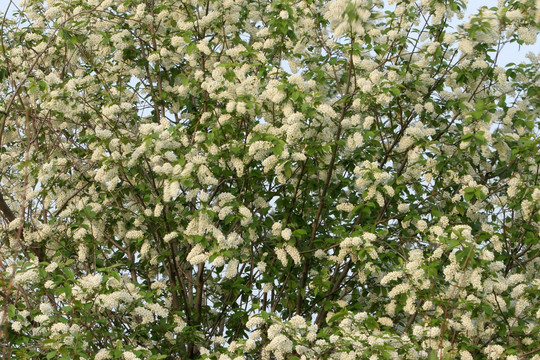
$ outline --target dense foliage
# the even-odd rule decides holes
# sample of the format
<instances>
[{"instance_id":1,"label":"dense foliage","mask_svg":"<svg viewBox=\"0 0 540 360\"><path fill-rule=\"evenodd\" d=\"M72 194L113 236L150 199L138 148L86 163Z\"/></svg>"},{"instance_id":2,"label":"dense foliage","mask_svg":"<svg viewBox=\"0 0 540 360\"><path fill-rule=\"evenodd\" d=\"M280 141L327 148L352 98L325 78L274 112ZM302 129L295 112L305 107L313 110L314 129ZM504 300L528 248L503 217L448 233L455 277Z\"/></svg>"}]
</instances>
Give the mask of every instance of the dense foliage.
<instances>
[{"instance_id":1,"label":"dense foliage","mask_svg":"<svg viewBox=\"0 0 540 360\"><path fill-rule=\"evenodd\" d=\"M465 0L382 1L378 0L102 0L24 0L12 18L4 18L1 28L0 99L0 303L2 358L31 359L404 359L540 359L540 201L539 56L531 54L519 64L500 64L497 57L508 43L535 44L540 22L539 0L501 0L496 8L481 7L470 19L463 18Z\"/></svg>"}]
</instances>

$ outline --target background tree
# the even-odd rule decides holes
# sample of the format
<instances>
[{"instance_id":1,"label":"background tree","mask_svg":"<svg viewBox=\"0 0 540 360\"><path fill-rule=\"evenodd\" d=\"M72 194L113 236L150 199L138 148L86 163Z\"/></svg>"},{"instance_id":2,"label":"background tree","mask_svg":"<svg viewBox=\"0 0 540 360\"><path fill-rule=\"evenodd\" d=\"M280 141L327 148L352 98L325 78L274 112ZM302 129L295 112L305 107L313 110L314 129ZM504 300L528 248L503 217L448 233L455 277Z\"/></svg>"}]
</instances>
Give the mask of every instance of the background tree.
<instances>
[{"instance_id":1,"label":"background tree","mask_svg":"<svg viewBox=\"0 0 540 360\"><path fill-rule=\"evenodd\" d=\"M177 359L416 359L539 359L540 277L539 216L539 57L531 53L526 63L499 66L497 57L506 43L535 44L540 22L538 0L499 1L499 7L483 8L456 27L449 24L465 10L464 0L410 1L343 0L253 1L25 0L12 19L4 18L1 29L0 161L2 358Z\"/></svg>"}]
</instances>

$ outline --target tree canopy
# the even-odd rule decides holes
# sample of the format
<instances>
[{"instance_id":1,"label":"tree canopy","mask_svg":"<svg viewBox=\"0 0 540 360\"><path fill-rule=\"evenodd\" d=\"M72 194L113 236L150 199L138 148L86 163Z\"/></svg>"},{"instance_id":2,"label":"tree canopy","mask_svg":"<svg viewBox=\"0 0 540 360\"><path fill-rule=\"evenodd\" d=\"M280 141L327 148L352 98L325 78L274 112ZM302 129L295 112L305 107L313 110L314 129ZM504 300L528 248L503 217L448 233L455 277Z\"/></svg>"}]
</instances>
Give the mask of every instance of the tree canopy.
<instances>
[{"instance_id":1,"label":"tree canopy","mask_svg":"<svg viewBox=\"0 0 540 360\"><path fill-rule=\"evenodd\" d=\"M465 19L466 0L293 0L50 0L24 0L12 17L4 17L0 30L0 306L2 358L31 359L341 359L540 359L540 203L539 54L530 54L516 63L500 64L499 55L507 44L534 44L540 27L539 0L500 0L497 7L483 7Z\"/></svg>"}]
</instances>

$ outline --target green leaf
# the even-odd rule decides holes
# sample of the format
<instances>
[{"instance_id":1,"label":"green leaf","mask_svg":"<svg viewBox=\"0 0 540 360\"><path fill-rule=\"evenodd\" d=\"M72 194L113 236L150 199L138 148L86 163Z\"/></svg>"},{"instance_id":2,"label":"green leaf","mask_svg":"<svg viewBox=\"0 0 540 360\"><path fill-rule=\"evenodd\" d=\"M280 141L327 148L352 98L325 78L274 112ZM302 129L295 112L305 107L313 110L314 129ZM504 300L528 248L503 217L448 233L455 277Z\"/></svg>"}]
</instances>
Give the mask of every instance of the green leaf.
<instances>
[{"instance_id":1,"label":"green leaf","mask_svg":"<svg viewBox=\"0 0 540 360\"><path fill-rule=\"evenodd\" d=\"M472 112L471 113L472 117L477 120L482 118L483 113L484 112L480 110L476 110Z\"/></svg>"},{"instance_id":2,"label":"green leaf","mask_svg":"<svg viewBox=\"0 0 540 360\"><path fill-rule=\"evenodd\" d=\"M75 278L73 272L68 268L64 268L63 270L64 274L67 278L68 279L72 281L75 281Z\"/></svg>"},{"instance_id":3,"label":"green leaf","mask_svg":"<svg viewBox=\"0 0 540 360\"><path fill-rule=\"evenodd\" d=\"M477 199L481 199L482 200L486 198L486 196L482 191L478 190L477 189L474 193L474 194Z\"/></svg>"},{"instance_id":4,"label":"green leaf","mask_svg":"<svg viewBox=\"0 0 540 360\"><path fill-rule=\"evenodd\" d=\"M47 89L47 83L45 81L41 80L38 82L39 90L42 91L43 91Z\"/></svg>"},{"instance_id":5,"label":"green leaf","mask_svg":"<svg viewBox=\"0 0 540 360\"><path fill-rule=\"evenodd\" d=\"M400 95L401 93L399 89L400 88L395 87L391 87L393 88L390 88L390 92L395 96L396 96L396 97Z\"/></svg>"},{"instance_id":6,"label":"green leaf","mask_svg":"<svg viewBox=\"0 0 540 360\"><path fill-rule=\"evenodd\" d=\"M285 143L285 142L281 140L278 140L274 142L274 146L275 145L272 149L273 154L277 156L281 155L284 149Z\"/></svg>"},{"instance_id":7,"label":"green leaf","mask_svg":"<svg viewBox=\"0 0 540 360\"><path fill-rule=\"evenodd\" d=\"M364 323L369 330L372 330L380 328L377 322L373 317L369 316L364 322Z\"/></svg>"},{"instance_id":8,"label":"green leaf","mask_svg":"<svg viewBox=\"0 0 540 360\"><path fill-rule=\"evenodd\" d=\"M459 239L448 238L448 249L451 250L455 248L461 243Z\"/></svg>"},{"instance_id":9,"label":"green leaf","mask_svg":"<svg viewBox=\"0 0 540 360\"><path fill-rule=\"evenodd\" d=\"M289 166L287 166L286 168L285 166L284 173L287 178L291 178L293 172L292 171L291 167Z\"/></svg>"},{"instance_id":10,"label":"green leaf","mask_svg":"<svg viewBox=\"0 0 540 360\"><path fill-rule=\"evenodd\" d=\"M307 231L304 229L296 229L292 234L293 236L300 237L307 234Z\"/></svg>"},{"instance_id":11,"label":"green leaf","mask_svg":"<svg viewBox=\"0 0 540 360\"><path fill-rule=\"evenodd\" d=\"M487 142L487 141L484 136L483 133L476 133L474 136L476 140L477 140L482 144L486 144Z\"/></svg>"}]
</instances>

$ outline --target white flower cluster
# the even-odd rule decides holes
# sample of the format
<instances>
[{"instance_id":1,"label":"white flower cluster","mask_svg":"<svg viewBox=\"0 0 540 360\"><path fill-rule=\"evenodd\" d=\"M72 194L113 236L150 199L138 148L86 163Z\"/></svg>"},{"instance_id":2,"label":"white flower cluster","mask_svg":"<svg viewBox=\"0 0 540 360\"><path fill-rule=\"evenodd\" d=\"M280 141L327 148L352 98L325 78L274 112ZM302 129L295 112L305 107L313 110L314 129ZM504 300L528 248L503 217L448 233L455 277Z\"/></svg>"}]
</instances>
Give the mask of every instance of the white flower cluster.
<instances>
[{"instance_id":1,"label":"white flower cluster","mask_svg":"<svg viewBox=\"0 0 540 360\"><path fill-rule=\"evenodd\" d=\"M51 334L52 336L61 334L65 334L69 333L70 328L69 327L67 324L58 322L56 323L54 323L51 327Z\"/></svg>"},{"instance_id":2,"label":"white flower cluster","mask_svg":"<svg viewBox=\"0 0 540 360\"><path fill-rule=\"evenodd\" d=\"M468 39L464 38L459 41L458 49L465 55L468 55L472 54L474 50L474 46L472 42Z\"/></svg>"},{"instance_id":3,"label":"white flower cluster","mask_svg":"<svg viewBox=\"0 0 540 360\"><path fill-rule=\"evenodd\" d=\"M299 252L297 248L291 245L287 245L285 248L285 249L287 253L292 259L295 265L299 265L301 262L301 257Z\"/></svg>"},{"instance_id":4,"label":"white flower cluster","mask_svg":"<svg viewBox=\"0 0 540 360\"><path fill-rule=\"evenodd\" d=\"M286 250L282 248L278 247L273 251L275 251L277 259L282 263L283 267L286 267L288 263L287 254Z\"/></svg>"},{"instance_id":5,"label":"white flower cluster","mask_svg":"<svg viewBox=\"0 0 540 360\"><path fill-rule=\"evenodd\" d=\"M209 254L205 252L203 246L199 243L198 242L191 250L187 256L186 260L192 265L197 265L201 263L203 263L207 261L209 257Z\"/></svg>"},{"instance_id":6,"label":"white flower cluster","mask_svg":"<svg viewBox=\"0 0 540 360\"><path fill-rule=\"evenodd\" d=\"M122 289L108 294L101 294L97 296L97 303L102 307L111 310L115 310L119 308L123 308L126 306L123 304L128 304L134 301L138 297L137 295L133 296L131 292L126 289Z\"/></svg>"},{"instance_id":7,"label":"white flower cluster","mask_svg":"<svg viewBox=\"0 0 540 360\"><path fill-rule=\"evenodd\" d=\"M139 230L129 230L125 235L126 239L139 239L144 237L144 235L143 231Z\"/></svg>"},{"instance_id":8,"label":"white flower cluster","mask_svg":"<svg viewBox=\"0 0 540 360\"><path fill-rule=\"evenodd\" d=\"M387 285L389 282L397 280L404 276L402 271L394 271L385 275L381 280L381 285Z\"/></svg>"},{"instance_id":9,"label":"white flower cluster","mask_svg":"<svg viewBox=\"0 0 540 360\"><path fill-rule=\"evenodd\" d=\"M238 259L231 259L227 265L227 267L224 276L225 278L230 279L236 276L238 272L238 268L239 264L240 263Z\"/></svg>"},{"instance_id":10,"label":"white flower cluster","mask_svg":"<svg viewBox=\"0 0 540 360\"><path fill-rule=\"evenodd\" d=\"M78 278L78 283L81 287L89 292L93 291L100 287L103 278L104 277L100 274L97 273L92 275L90 274L79 279Z\"/></svg>"},{"instance_id":11,"label":"white flower cluster","mask_svg":"<svg viewBox=\"0 0 540 360\"><path fill-rule=\"evenodd\" d=\"M23 284L31 282L36 281L39 279L39 273L37 269L33 268L32 269L24 270L17 272L14 277L13 282L15 285L23 285Z\"/></svg>"}]
</instances>

